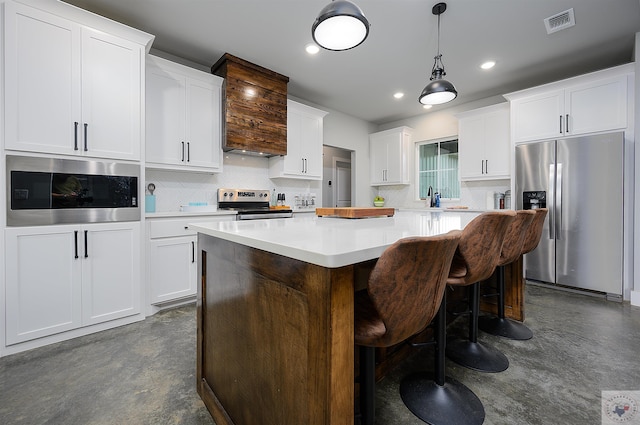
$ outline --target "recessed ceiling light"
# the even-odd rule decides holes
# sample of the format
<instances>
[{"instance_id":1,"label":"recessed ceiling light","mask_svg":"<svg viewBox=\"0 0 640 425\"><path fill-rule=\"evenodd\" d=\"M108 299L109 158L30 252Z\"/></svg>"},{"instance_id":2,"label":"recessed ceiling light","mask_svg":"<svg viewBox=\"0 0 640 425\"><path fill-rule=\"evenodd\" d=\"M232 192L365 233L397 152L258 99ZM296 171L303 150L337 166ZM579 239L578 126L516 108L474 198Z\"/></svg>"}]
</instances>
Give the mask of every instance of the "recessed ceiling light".
<instances>
[{"instance_id":1,"label":"recessed ceiling light","mask_svg":"<svg viewBox=\"0 0 640 425\"><path fill-rule=\"evenodd\" d=\"M427 104L423 105L423 108L426 109L431 109L433 105L430 104L426 105Z\"/></svg>"},{"instance_id":2,"label":"recessed ceiling light","mask_svg":"<svg viewBox=\"0 0 640 425\"><path fill-rule=\"evenodd\" d=\"M397 93L394 93L393 97L397 99L402 99L400 98L404 97L404 93L400 92L395 92Z\"/></svg>"},{"instance_id":3,"label":"recessed ceiling light","mask_svg":"<svg viewBox=\"0 0 640 425\"><path fill-rule=\"evenodd\" d=\"M480 65L480 67L485 70L486 70L490 69L494 67L496 63L495 61L487 61Z\"/></svg>"},{"instance_id":4,"label":"recessed ceiling light","mask_svg":"<svg viewBox=\"0 0 640 425\"><path fill-rule=\"evenodd\" d=\"M312 55L314 55L318 53L320 49L316 44L315 44L309 43L311 44L307 44L305 48L306 52Z\"/></svg>"}]
</instances>

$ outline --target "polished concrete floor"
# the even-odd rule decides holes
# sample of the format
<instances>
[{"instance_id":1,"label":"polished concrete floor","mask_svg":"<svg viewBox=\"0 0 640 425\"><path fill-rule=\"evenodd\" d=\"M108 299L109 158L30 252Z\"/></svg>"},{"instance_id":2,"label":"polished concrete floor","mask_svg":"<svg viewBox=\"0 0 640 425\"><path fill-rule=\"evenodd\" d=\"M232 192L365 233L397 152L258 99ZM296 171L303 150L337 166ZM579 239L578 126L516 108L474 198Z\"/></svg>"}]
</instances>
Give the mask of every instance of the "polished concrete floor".
<instances>
[{"instance_id":1,"label":"polished concrete floor","mask_svg":"<svg viewBox=\"0 0 640 425\"><path fill-rule=\"evenodd\" d=\"M195 307L189 306L159 313L142 322L57 344L5 357L0 359L0 424L164 424L214 424L195 390ZM527 325L534 331L534 339L527 341L510 341L480 333L480 340L501 349L510 358L510 366L506 372L492 374L480 373L447 363L447 373L473 390L483 402L486 413L485 424L562 424L567 425L600 424L601 390L640 390L640 308L592 297L528 285L526 296ZM424 348L377 384L377 425L424 424L405 408L398 393L399 380L411 371L431 370L433 349ZM463 320L453 324L452 332L465 330Z\"/></svg>"}]
</instances>

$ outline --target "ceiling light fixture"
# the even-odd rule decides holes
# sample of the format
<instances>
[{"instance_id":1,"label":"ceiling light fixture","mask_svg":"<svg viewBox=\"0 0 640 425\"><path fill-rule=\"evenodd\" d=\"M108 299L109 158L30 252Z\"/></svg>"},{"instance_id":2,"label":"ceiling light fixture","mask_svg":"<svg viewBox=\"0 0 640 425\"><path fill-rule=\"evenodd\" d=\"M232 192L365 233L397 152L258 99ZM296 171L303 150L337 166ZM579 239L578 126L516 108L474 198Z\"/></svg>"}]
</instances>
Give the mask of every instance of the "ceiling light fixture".
<instances>
[{"instance_id":1,"label":"ceiling light fixture","mask_svg":"<svg viewBox=\"0 0 640 425\"><path fill-rule=\"evenodd\" d=\"M314 41L320 46L328 50L339 51L351 49L361 44L368 36L370 24L359 7L347 0L335 0L323 8L318 16L312 26L312 36Z\"/></svg>"},{"instance_id":2,"label":"ceiling light fixture","mask_svg":"<svg viewBox=\"0 0 640 425\"><path fill-rule=\"evenodd\" d=\"M480 65L481 69L487 70L492 68L495 66L496 62L494 61L486 61Z\"/></svg>"},{"instance_id":3,"label":"ceiling light fixture","mask_svg":"<svg viewBox=\"0 0 640 425\"><path fill-rule=\"evenodd\" d=\"M307 44L305 48L306 52L311 55L315 55L315 54L319 53L319 47L315 44L309 43L311 44Z\"/></svg>"},{"instance_id":4,"label":"ceiling light fixture","mask_svg":"<svg viewBox=\"0 0 640 425\"><path fill-rule=\"evenodd\" d=\"M446 9L446 3L439 3L432 7L432 13L438 16L438 52L434 59L434 63L430 79L431 81L423 90L419 98L419 102L425 105L433 105L442 104L451 101L457 97L457 92L452 83L442 78L446 73L441 59L440 48L440 16Z\"/></svg>"},{"instance_id":5,"label":"ceiling light fixture","mask_svg":"<svg viewBox=\"0 0 640 425\"><path fill-rule=\"evenodd\" d=\"M402 99L400 98L404 97L404 93L400 92L395 92L397 93L394 93L393 97L397 99Z\"/></svg>"}]
</instances>

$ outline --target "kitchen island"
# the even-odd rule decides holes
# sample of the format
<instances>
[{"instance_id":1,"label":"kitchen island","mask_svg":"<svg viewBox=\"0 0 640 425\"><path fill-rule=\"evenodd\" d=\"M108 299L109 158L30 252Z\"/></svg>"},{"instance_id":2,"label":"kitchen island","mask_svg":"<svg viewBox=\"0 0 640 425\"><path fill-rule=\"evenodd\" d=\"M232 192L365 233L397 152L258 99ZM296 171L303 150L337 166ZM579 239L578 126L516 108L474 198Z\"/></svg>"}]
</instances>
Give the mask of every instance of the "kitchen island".
<instances>
[{"instance_id":1,"label":"kitchen island","mask_svg":"<svg viewBox=\"0 0 640 425\"><path fill-rule=\"evenodd\" d=\"M306 216L291 219L198 223L191 226L198 231L199 273L201 280L198 290L197 390L218 425L354 424L354 291L366 277L365 273L388 246L403 237L437 235L464 228L479 212L427 212L396 212L395 216L358 219Z\"/></svg>"}]
</instances>

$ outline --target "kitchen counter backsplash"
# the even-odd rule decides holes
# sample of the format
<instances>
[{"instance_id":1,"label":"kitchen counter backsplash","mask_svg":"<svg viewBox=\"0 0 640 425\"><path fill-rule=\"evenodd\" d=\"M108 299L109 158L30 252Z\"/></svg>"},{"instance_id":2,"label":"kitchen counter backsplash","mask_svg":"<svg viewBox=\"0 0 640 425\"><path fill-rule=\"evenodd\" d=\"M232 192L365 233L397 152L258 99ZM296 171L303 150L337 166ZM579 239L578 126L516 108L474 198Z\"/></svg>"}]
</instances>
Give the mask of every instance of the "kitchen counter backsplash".
<instances>
[{"instance_id":1,"label":"kitchen counter backsplash","mask_svg":"<svg viewBox=\"0 0 640 425\"><path fill-rule=\"evenodd\" d=\"M295 207L296 196L301 200L309 200L314 199L316 206L321 205L321 182L289 179L281 179L273 180L268 177L268 159L254 156L229 153L224 153L223 172L218 174L194 173L164 170L146 169L146 180L144 187L147 194L146 188L149 183L154 183L155 187L154 194L156 198L156 213L179 212L180 206L193 204L204 205L217 205L217 189L222 188L240 188L268 190L271 192L284 193L286 197L286 204L297 210L301 210L312 207L301 204Z\"/></svg>"},{"instance_id":2,"label":"kitchen counter backsplash","mask_svg":"<svg viewBox=\"0 0 640 425\"><path fill-rule=\"evenodd\" d=\"M488 180L486 181L465 181L461 182L460 199L449 200L445 199L441 199L441 207L464 206L468 207L468 209L481 211L487 209L487 197L489 192L493 198L493 192L499 192L504 193L510 186L510 180ZM429 199L416 201L415 198L416 189L414 184L406 186L402 185L394 186L381 186L378 191L378 196L385 198L385 206L397 208L407 208L411 209L416 208L429 208Z\"/></svg>"}]
</instances>

